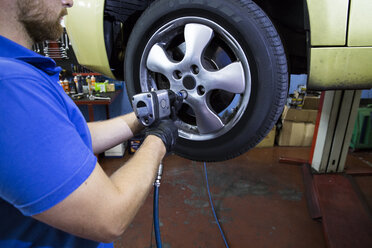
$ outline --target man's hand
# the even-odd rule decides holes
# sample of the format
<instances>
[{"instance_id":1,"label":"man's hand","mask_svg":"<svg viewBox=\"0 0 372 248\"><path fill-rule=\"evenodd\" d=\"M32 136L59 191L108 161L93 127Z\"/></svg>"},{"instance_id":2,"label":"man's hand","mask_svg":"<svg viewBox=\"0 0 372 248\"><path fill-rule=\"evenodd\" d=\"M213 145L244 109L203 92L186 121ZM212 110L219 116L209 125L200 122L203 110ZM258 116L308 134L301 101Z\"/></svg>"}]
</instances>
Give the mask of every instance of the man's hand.
<instances>
[{"instance_id":1,"label":"man's hand","mask_svg":"<svg viewBox=\"0 0 372 248\"><path fill-rule=\"evenodd\" d=\"M151 135L153 135L159 137L163 142L166 148L167 152L168 153L172 152L173 149L176 143L176 141L178 137L178 129L175 125L173 121L170 119L163 119L155 124L146 131L146 136Z\"/></svg>"}]
</instances>

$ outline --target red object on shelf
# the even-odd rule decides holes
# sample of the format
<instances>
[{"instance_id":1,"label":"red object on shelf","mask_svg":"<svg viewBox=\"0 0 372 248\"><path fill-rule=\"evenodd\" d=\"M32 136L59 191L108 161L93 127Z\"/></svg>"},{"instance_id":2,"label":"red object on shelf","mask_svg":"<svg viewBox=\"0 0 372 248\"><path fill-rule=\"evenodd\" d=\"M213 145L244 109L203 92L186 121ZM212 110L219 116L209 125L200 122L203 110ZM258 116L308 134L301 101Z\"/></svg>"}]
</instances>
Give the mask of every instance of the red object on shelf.
<instances>
[{"instance_id":1,"label":"red object on shelf","mask_svg":"<svg viewBox=\"0 0 372 248\"><path fill-rule=\"evenodd\" d=\"M84 76L90 76L94 75L95 76L99 76L103 74L97 73L72 73L73 76L79 76L77 75Z\"/></svg>"}]
</instances>

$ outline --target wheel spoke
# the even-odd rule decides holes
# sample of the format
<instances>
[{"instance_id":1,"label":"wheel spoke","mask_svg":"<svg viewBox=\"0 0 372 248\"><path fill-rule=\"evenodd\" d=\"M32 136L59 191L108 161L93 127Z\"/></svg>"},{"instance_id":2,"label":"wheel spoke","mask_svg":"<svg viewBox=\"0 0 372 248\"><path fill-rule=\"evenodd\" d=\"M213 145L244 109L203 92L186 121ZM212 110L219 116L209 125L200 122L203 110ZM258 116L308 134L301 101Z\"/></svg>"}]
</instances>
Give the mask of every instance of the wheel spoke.
<instances>
[{"instance_id":1,"label":"wheel spoke","mask_svg":"<svg viewBox=\"0 0 372 248\"><path fill-rule=\"evenodd\" d=\"M187 24L185 27L184 33L186 46L186 51L184 61L187 61L193 63L198 63L198 65L201 61L202 54L204 50L212 38L213 36L213 30L205 25L193 23L194 24Z\"/></svg>"},{"instance_id":2,"label":"wheel spoke","mask_svg":"<svg viewBox=\"0 0 372 248\"><path fill-rule=\"evenodd\" d=\"M239 94L243 93L245 89L245 81L244 70L241 62L234 62L218 71L212 72L206 72L203 78L206 83L206 87L208 91L218 89L224 90L232 93Z\"/></svg>"},{"instance_id":3,"label":"wheel spoke","mask_svg":"<svg viewBox=\"0 0 372 248\"><path fill-rule=\"evenodd\" d=\"M214 113L207 105L204 98L204 104L195 104L193 109L195 114L197 124L200 134L205 134L220 130L220 129L224 127L224 125L221 120L219 116Z\"/></svg>"},{"instance_id":4,"label":"wheel spoke","mask_svg":"<svg viewBox=\"0 0 372 248\"><path fill-rule=\"evenodd\" d=\"M169 60L169 59L165 51L159 44L155 44L151 49L148 56L146 63L147 68L152 71L155 72L161 73L166 76L167 76L171 73L173 68L175 67L175 63Z\"/></svg>"}]
</instances>

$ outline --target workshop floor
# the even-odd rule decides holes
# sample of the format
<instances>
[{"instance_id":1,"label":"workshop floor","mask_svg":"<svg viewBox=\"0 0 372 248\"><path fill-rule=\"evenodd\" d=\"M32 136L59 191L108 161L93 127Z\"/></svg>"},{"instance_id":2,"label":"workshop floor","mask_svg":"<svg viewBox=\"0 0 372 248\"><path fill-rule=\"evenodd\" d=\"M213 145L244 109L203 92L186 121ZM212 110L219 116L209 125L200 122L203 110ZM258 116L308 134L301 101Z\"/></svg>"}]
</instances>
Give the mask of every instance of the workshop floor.
<instances>
[{"instance_id":1,"label":"workshop floor","mask_svg":"<svg viewBox=\"0 0 372 248\"><path fill-rule=\"evenodd\" d=\"M309 216L306 203L301 167L294 165L279 163L278 159L282 156L308 160L310 148L275 147L273 148L256 148L237 158L223 162L207 164L209 182L216 211L226 235L229 246L233 248L258 247L287 247L310 247L326 247L322 226L320 222L312 220ZM203 163L190 161L176 156L168 156L164 162L165 169L160 190L160 215L162 239L164 248L192 248L196 247L205 248L214 248L225 247L212 213L209 203L206 187L203 167ZM152 234L152 192L130 227L122 237L114 243L115 248L147 248L156 247ZM349 153L347 164L349 168L355 168L372 167L372 151ZM372 176L354 176L355 180L359 185L370 207L372 206ZM112 172L127 160L130 156L118 159L110 158L99 159L102 166Z\"/></svg>"}]
</instances>

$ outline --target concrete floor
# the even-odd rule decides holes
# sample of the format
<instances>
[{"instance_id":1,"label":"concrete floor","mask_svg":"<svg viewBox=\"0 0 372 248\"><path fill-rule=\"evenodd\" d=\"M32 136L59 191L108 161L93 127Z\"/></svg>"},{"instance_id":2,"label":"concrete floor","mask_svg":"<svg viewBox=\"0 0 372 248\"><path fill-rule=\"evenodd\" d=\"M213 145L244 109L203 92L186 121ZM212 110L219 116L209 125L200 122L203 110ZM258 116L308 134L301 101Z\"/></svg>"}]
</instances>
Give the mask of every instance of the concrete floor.
<instances>
[{"instance_id":1,"label":"concrete floor","mask_svg":"<svg viewBox=\"0 0 372 248\"><path fill-rule=\"evenodd\" d=\"M287 164L281 164L277 161L281 156L304 159L308 159L310 148L300 148L275 147L273 148L255 148L235 159L223 162L207 164L207 168L212 195L216 211L225 233L230 247L274 247L278 248L299 247L326 247L326 244L321 223L310 218L306 203L301 167ZM169 156L164 161L165 168L160 193L160 215L162 239L164 248L174 248L193 247L214 248L225 247L209 205L202 163L190 161L176 156ZM151 235L152 227L152 192L140 210L130 227L122 237L114 243L115 247L147 248L156 247L154 240ZM348 168L363 167L372 167L372 151L350 153L347 162ZM372 183L371 176L354 176L362 191L370 208L372 205ZM103 158L99 161L104 168L112 172L127 160L131 156L127 155L121 159Z\"/></svg>"}]
</instances>

